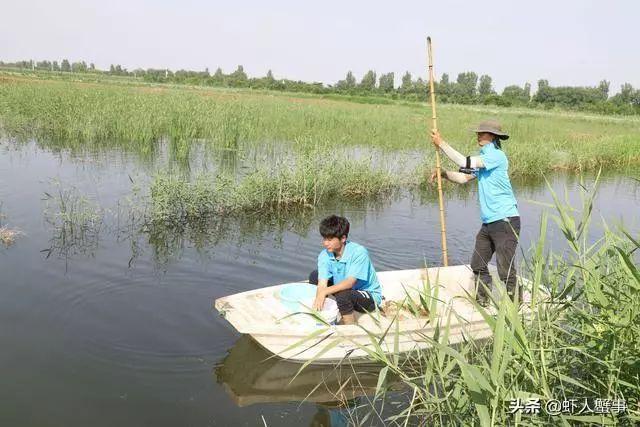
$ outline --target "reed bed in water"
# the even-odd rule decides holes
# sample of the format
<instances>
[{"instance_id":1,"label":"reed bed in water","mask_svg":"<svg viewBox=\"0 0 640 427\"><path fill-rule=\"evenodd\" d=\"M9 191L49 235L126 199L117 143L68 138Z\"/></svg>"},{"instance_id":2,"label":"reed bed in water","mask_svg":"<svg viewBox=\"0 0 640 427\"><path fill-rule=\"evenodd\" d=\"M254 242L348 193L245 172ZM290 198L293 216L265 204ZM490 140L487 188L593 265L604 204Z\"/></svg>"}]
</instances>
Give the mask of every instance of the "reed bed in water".
<instances>
[{"instance_id":1,"label":"reed bed in water","mask_svg":"<svg viewBox=\"0 0 640 427\"><path fill-rule=\"evenodd\" d=\"M545 298L535 295L531 304L532 316L525 318L508 297L493 302L493 312L477 305L494 333L488 341L476 342L471 335L463 345L453 346L448 343L448 322L443 318L434 336L423 336L433 349L403 355L385 353L376 345L377 337L372 337L372 345L363 349L384 366L380 373L375 400L367 419L382 417L379 408L380 402L399 400L397 393L386 388L386 377L392 375L404 382L406 402L403 409L383 421L395 425L479 425L483 426L528 425L639 425L640 416L640 270L637 265L637 252L640 248L640 241L625 230L609 230L596 242L588 241L587 236L594 193L585 192L581 210L575 210L555 197L555 215L551 216L567 239L565 253L544 253L548 214L544 213L541 220L540 239L525 260L522 273L531 280L533 289L545 289L549 296ZM566 406L566 411L550 411L546 403L553 399L576 404ZM539 403L538 413L527 413L522 407L526 402L532 409ZM428 290L421 299L427 306L434 297Z\"/></svg>"},{"instance_id":2,"label":"reed bed in water","mask_svg":"<svg viewBox=\"0 0 640 427\"><path fill-rule=\"evenodd\" d=\"M304 152L318 145L330 150L346 146L359 146L393 151L409 149L423 150L429 164L433 152L427 139L428 113L426 105L368 105L304 95L230 90L111 85L106 83L87 83L14 79L0 77L0 122L4 133L14 136L35 137L42 143L62 148L85 149L106 149L114 147L147 155L154 152L159 140L167 137L175 146L175 151L186 156L193 141L206 141L216 148L238 149L243 144L256 145L271 141L288 144L294 152ZM498 117L513 137L503 145L510 158L510 169L513 176L535 175L548 170L583 170L640 164L639 119L491 107L443 105L440 109L440 128L446 139L463 152L471 154L478 149L468 128L484 117Z\"/></svg>"},{"instance_id":3,"label":"reed bed in water","mask_svg":"<svg viewBox=\"0 0 640 427\"><path fill-rule=\"evenodd\" d=\"M199 174L192 180L188 181L177 175L166 172L157 174L151 185L150 219L156 222L183 224L193 223L214 215L258 212L315 206L330 199L360 199L383 195L403 187L403 182L401 177L383 169L371 169L368 161L341 160L329 157L322 157L322 163L314 155L301 157L294 165L284 165L270 169L260 168L239 179L231 176L220 175L216 176L206 173Z\"/></svg>"}]
</instances>

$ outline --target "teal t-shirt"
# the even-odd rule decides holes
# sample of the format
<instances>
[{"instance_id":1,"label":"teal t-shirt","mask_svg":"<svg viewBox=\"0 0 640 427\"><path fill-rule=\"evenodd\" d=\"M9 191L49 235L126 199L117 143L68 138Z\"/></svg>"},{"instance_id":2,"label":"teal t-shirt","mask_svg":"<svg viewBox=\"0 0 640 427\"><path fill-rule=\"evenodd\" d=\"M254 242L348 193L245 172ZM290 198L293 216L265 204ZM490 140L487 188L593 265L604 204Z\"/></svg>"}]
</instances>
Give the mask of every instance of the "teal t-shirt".
<instances>
[{"instance_id":1,"label":"teal t-shirt","mask_svg":"<svg viewBox=\"0 0 640 427\"><path fill-rule=\"evenodd\" d=\"M489 223L513 216L519 216L517 208L517 203L508 174L508 159L502 150L496 148L494 144L490 143L481 147L480 154L484 167L479 169L474 173L478 180L478 194L480 207L481 219L483 223Z\"/></svg>"},{"instance_id":2,"label":"teal t-shirt","mask_svg":"<svg viewBox=\"0 0 640 427\"><path fill-rule=\"evenodd\" d=\"M332 278L335 285L348 277L352 277L356 279L356 283L352 289L369 292L378 306L382 301L382 291L374 268L367 251L363 246L354 242L347 241L341 259L337 260L334 254L329 252L325 249L318 255L318 278L327 280Z\"/></svg>"}]
</instances>

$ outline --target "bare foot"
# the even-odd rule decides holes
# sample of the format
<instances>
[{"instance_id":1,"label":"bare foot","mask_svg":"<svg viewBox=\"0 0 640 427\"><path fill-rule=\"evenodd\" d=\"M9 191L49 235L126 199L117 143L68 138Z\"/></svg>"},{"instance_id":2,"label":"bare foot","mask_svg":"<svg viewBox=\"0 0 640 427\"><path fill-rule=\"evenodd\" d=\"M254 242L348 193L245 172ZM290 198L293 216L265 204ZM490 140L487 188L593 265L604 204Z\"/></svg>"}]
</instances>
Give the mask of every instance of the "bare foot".
<instances>
[{"instance_id":1,"label":"bare foot","mask_svg":"<svg viewBox=\"0 0 640 427\"><path fill-rule=\"evenodd\" d=\"M343 325L352 325L356 324L355 316L354 313L349 313L351 314L346 314L341 316L341 319L340 324Z\"/></svg>"}]
</instances>

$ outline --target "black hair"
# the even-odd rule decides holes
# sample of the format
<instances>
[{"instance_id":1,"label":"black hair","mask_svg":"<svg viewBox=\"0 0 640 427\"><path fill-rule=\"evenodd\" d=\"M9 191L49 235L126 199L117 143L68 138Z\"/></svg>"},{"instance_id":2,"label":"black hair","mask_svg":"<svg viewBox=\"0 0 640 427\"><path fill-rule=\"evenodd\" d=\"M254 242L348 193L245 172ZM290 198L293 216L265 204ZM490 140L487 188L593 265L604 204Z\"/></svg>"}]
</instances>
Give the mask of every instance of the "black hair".
<instances>
[{"instance_id":1,"label":"black hair","mask_svg":"<svg viewBox=\"0 0 640 427\"><path fill-rule=\"evenodd\" d=\"M501 150L501 143L500 138L496 135L494 135L493 143L497 149Z\"/></svg>"},{"instance_id":2,"label":"black hair","mask_svg":"<svg viewBox=\"0 0 640 427\"><path fill-rule=\"evenodd\" d=\"M340 238L343 236L348 236L350 227L349 221L346 218L334 215L324 218L321 222L319 226L319 230L322 237L327 238L333 238L335 237Z\"/></svg>"}]
</instances>

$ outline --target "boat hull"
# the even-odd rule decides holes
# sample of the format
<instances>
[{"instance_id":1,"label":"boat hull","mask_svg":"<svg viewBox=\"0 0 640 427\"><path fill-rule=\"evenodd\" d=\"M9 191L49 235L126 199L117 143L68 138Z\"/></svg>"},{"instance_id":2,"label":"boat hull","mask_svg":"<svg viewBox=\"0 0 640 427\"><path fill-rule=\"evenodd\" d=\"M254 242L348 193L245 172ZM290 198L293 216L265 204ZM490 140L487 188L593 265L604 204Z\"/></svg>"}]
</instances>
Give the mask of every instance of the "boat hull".
<instances>
[{"instance_id":1,"label":"boat hull","mask_svg":"<svg viewBox=\"0 0 640 427\"><path fill-rule=\"evenodd\" d=\"M282 358L297 362L332 363L345 359L376 359L380 353L403 353L433 346L435 341L455 344L469 339L480 340L491 336L493 331L473 302L474 288L474 276L468 264L448 267L379 272L378 276L386 303L393 302L399 307L411 306L415 310L401 310L394 313L357 313L357 325L329 325L311 321L311 315L303 313L293 315L283 310L278 300L279 285L233 295L216 300L215 307L239 332L251 335L262 347ZM525 289L523 301L528 302L530 298L526 282L520 279L520 285Z\"/></svg>"}]
</instances>

